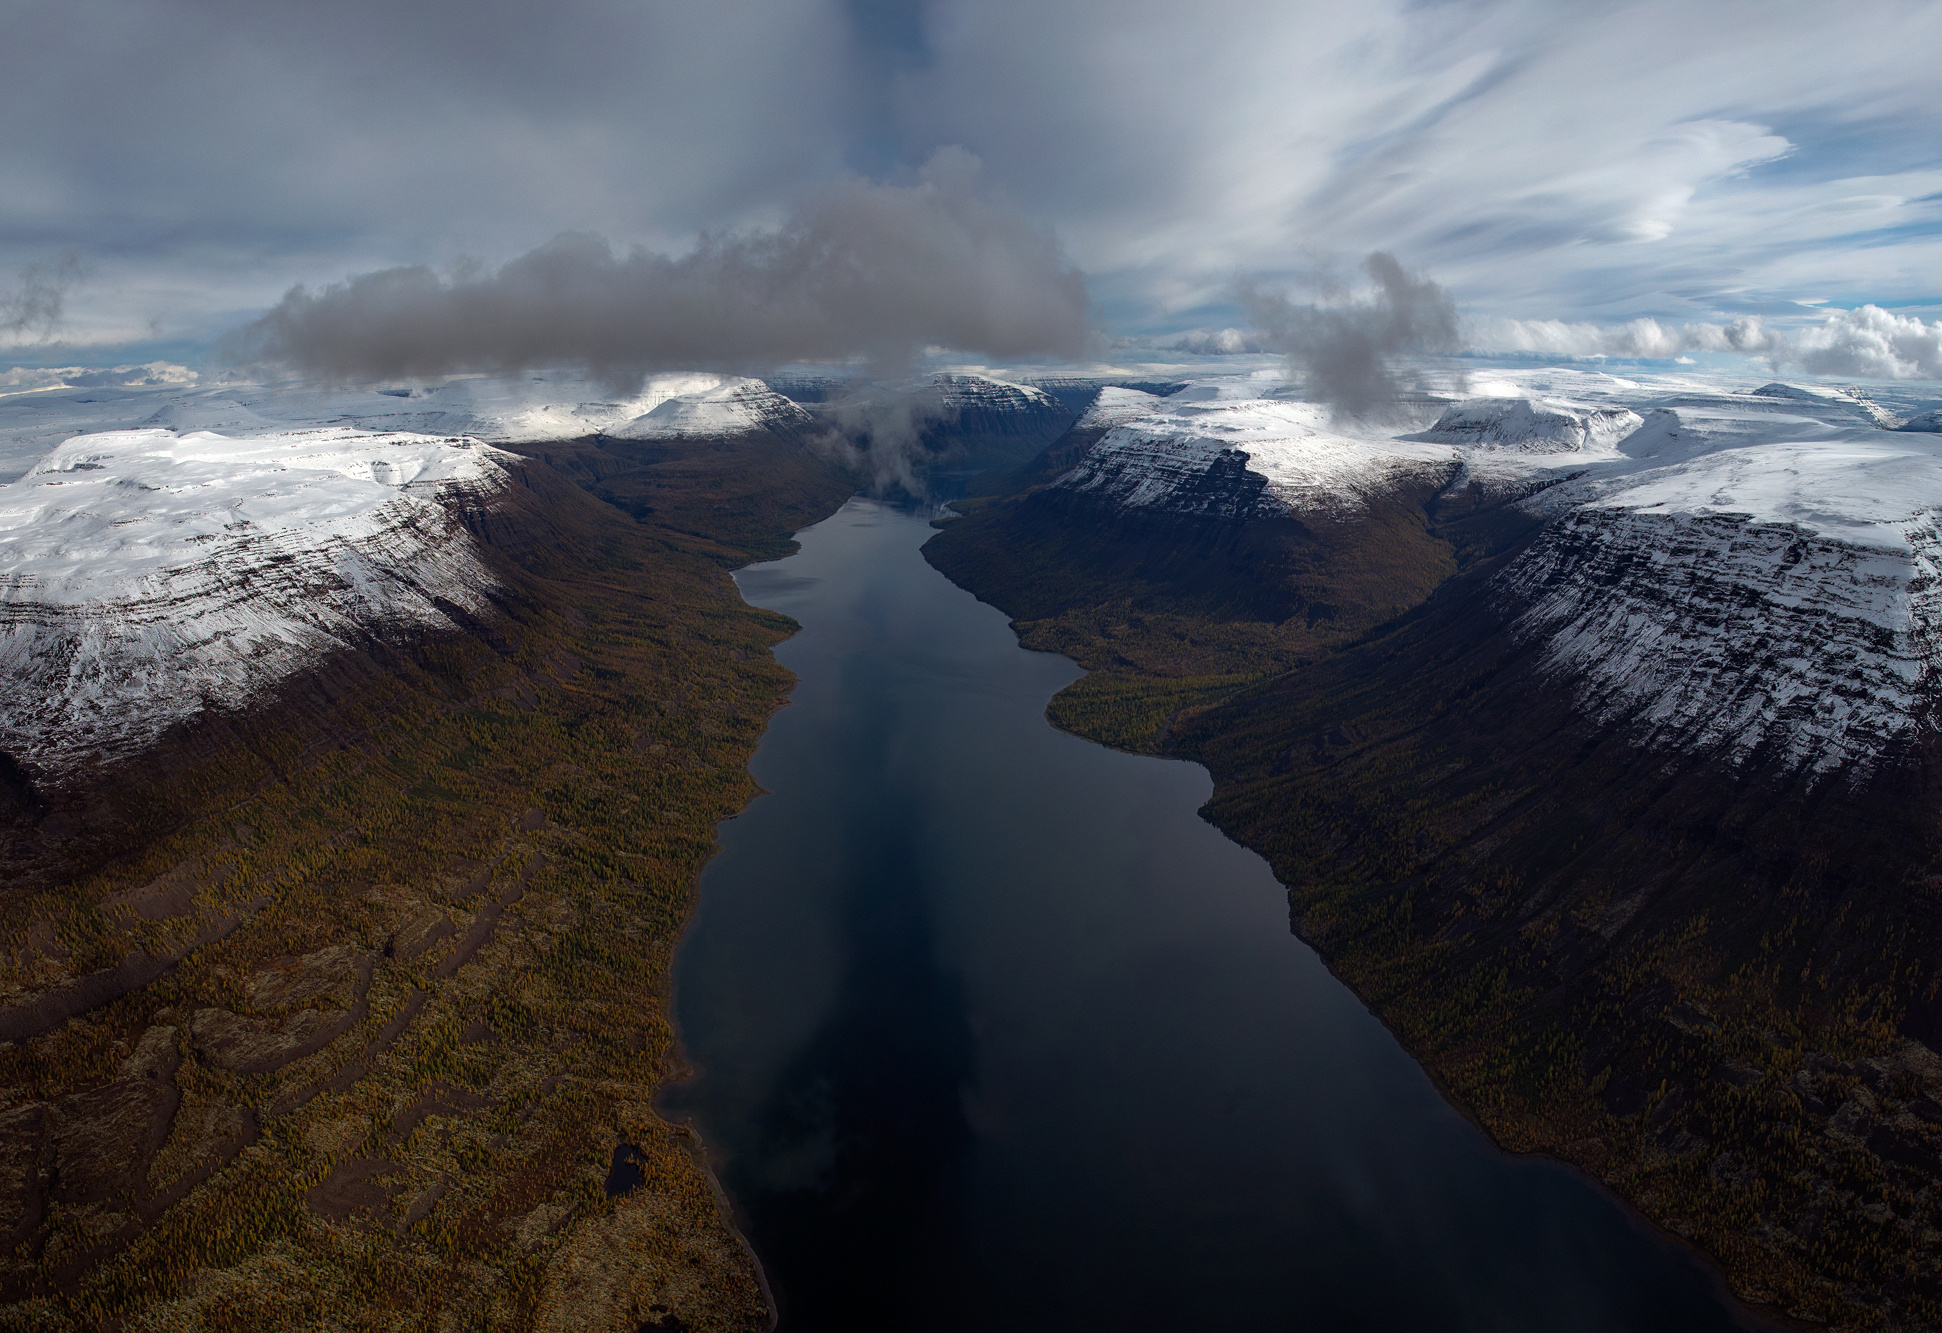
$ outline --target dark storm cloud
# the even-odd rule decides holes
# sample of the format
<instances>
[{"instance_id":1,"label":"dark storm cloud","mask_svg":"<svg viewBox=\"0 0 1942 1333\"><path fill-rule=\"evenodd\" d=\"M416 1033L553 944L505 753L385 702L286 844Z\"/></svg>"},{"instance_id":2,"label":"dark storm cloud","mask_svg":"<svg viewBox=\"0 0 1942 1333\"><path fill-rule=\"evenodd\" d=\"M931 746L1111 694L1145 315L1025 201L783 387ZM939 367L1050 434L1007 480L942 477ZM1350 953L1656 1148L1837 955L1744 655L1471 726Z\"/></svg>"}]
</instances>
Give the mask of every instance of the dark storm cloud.
<instances>
[{"instance_id":1,"label":"dark storm cloud","mask_svg":"<svg viewBox=\"0 0 1942 1333\"><path fill-rule=\"evenodd\" d=\"M1376 287L1360 298L1297 305L1284 293L1265 291L1251 282L1242 284L1240 301L1260 331L1259 344L1285 354L1312 396L1352 415L1363 415L1393 400L1398 387L1390 366L1400 356L1455 352L1461 346L1455 301L1438 284L1423 276L1409 273L1393 256L1377 251L1363 265Z\"/></svg>"},{"instance_id":2,"label":"dark storm cloud","mask_svg":"<svg viewBox=\"0 0 1942 1333\"><path fill-rule=\"evenodd\" d=\"M238 360L278 362L305 373L349 381L576 364L618 385L662 369L762 369L793 361L862 358L894 366L931 344L998 357L1077 356L1087 340L1085 284L1050 232L977 194L975 158L946 150L909 187L849 181L815 192L778 230L709 238L679 259L639 248L619 254L598 237L568 233L494 270L443 277L421 266L365 274L317 292L293 289L274 309L227 340Z\"/></svg>"}]
</instances>

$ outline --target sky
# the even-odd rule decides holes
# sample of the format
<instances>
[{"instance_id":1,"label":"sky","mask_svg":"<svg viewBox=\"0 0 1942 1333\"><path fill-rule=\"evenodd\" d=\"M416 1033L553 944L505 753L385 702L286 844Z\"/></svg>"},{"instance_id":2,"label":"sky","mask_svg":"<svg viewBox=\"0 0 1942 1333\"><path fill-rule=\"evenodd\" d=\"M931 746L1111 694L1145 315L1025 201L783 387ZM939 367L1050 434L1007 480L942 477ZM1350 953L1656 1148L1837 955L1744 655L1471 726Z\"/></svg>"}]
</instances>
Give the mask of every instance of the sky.
<instances>
[{"instance_id":1,"label":"sky","mask_svg":"<svg viewBox=\"0 0 1942 1333\"><path fill-rule=\"evenodd\" d=\"M1942 5L1881 0L1854 3L1469 0L1111 0L546 0L414 0L8 0L0 20L0 366L206 359L226 333L259 320L289 293L409 265L448 284L542 251L563 233L678 263L838 216L916 215L931 207L940 161L977 202L947 213L970 240L954 282L999 270L1027 286L1078 274L1094 350L1246 325L1242 289L1329 293L1366 283L1365 257L1383 251L1450 294L1472 348L1631 355L1759 349L1790 328L1837 348L1864 334L1917 374L1942 373L1934 320L1942 314L1942 102L1933 83ZM943 320L901 287L889 300L910 337L1016 339L1022 325ZM1871 305L1888 313L1865 329L1837 312ZM979 247L988 233L1013 246L995 261ZM1057 319L1056 353L1078 355Z\"/></svg>"}]
</instances>

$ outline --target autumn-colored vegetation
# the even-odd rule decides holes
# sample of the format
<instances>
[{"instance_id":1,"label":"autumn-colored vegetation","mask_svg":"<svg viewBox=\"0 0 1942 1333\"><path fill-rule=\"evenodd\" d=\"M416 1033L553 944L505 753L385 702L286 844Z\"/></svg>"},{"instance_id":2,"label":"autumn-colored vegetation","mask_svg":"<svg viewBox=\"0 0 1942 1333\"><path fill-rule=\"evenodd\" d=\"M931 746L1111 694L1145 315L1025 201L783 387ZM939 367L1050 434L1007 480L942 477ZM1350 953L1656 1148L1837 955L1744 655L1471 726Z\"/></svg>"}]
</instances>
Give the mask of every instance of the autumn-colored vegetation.
<instances>
[{"instance_id":1,"label":"autumn-colored vegetation","mask_svg":"<svg viewBox=\"0 0 1942 1333\"><path fill-rule=\"evenodd\" d=\"M849 482L786 442L761 438L649 451L598 439L553 446L472 521L503 584L498 614L439 638L358 645L248 711L210 714L134 765L14 803L10 884L0 899L0 1020L30 1025L34 1004L81 979L160 969L157 977L0 1048L1 1327L42 1329L732 1329L764 1327L769 1314L751 1260L728 1225L689 1134L654 1113L656 1089L679 1070L667 1009L668 965L718 822L755 794L744 764L791 680L767 651L792 624L740 602L726 569L786 551L789 532L840 504ZM610 1198L606 1185L619 1148L640 1182Z\"/></svg>"},{"instance_id":2,"label":"autumn-colored vegetation","mask_svg":"<svg viewBox=\"0 0 1942 1333\"><path fill-rule=\"evenodd\" d=\"M1580 716L1562 690L1540 678L1482 585L1533 529L1531 519L1478 493L1369 518L1361 530L1252 537L1086 516L1026 492L973 507L925 549L943 572L1018 618L1026 642L1067 652L1093 670L1048 707L1055 724L1110 745L1201 760L1217 779L1208 817L1267 858L1287 885L1299 930L1464 1107L1507 1149L1554 1154L1603 1179L1655 1220L1714 1256L1744 1298L1807 1322L1851 1328L1942 1328L1942 1056L1942 826L1931 788L1937 752L1907 753L1860 788L1654 753ZM1251 601L1230 586L1244 577L1284 592ZM1237 546L1290 557L1241 561ZM1307 614L1320 601L1339 610L1333 621Z\"/></svg>"}]
</instances>

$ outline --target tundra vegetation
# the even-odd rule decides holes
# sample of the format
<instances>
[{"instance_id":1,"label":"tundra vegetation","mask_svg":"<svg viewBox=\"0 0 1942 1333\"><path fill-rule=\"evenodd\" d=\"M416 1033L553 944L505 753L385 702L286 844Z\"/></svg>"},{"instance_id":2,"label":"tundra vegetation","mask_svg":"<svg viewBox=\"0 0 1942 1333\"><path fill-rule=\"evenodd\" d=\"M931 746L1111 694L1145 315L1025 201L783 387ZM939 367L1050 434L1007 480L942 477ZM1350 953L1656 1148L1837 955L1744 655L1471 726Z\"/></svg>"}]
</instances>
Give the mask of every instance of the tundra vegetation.
<instances>
[{"instance_id":1,"label":"tundra vegetation","mask_svg":"<svg viewBox=\"0 0 1942 1333\"><path fill-rule=\"evenodd\" d=\"M501 584L495 610L454 635L353 645L246 710L211 709L133 765L36 785L11 767L0 795L0 1037L1 1327L27 1329L741 1329L767 1326L767 1301L688 1132L655 1114L656 1088L681 1072L668 1013L668 965L719 822L756 794L745 761L792 681L768 652L793 624L740 601L727 569L790 550L787 533L835 508L852 485L792 443L759 432L734 440L649 445L594 438L532 448L512 487L467 518Z\"/></svg>"}]
</instances>

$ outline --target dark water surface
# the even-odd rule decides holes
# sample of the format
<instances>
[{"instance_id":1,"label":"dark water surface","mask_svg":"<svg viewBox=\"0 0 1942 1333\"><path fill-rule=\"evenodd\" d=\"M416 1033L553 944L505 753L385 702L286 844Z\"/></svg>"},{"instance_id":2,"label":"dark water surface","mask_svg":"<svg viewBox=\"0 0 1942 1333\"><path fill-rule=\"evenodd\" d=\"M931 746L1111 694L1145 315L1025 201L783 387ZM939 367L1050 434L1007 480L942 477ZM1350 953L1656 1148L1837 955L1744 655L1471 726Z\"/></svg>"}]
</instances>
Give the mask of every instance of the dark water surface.
<instances>
[{"instance_id":1,"label":"dark water surface","mask_svg":"<svg viewBox=\"0 0 1942 1333\"><path fill-rule=\"evenodd\" d=\"M930 531L921 516L859 500L801 536L801 553L737 576L748 602L789 613L805 628L777 651L801 682L752 764L768 794L726 825L677 965L677 1021L699 1078L669 1093L668 1110L696 1117L777 1292L784 1330L1688 1330L1738 1327L1707 1273L1565 1168L1503 1156L1448 1106L1390 1036L1289 931L1286 897L1264 863L1196 816L1212 785L1200 766L1121 755L1053 731L1042 715L1048 697L1080 674L1065 658L1021 651L1003 615L946 582L917 553Z\"/></svg>"}]
</instances>

